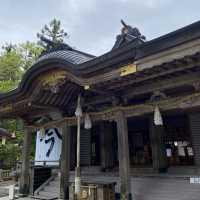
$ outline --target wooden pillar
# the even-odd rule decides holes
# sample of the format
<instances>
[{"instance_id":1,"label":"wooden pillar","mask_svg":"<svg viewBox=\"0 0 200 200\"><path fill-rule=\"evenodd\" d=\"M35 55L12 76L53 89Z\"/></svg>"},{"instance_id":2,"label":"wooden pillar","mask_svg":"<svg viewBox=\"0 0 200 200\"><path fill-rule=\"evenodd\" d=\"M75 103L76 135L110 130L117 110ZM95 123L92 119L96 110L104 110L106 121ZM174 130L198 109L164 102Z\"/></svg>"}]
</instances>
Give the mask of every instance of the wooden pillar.
<instances>
[{"instance_id":1,"label":"wooden pillar","mask_svg":"<svg viewBox=\"0 0 200 200\"><path fill-rule=\"evenodd\" d=\"M62 127L62 146L60 167L61 169L60 186L60 198L66 200L70 199L69 198L69 181L70 163L70 141L71 127L66 124L65 123Z\"/></svg>"},{"instance_id":2,"label":"wooden pillar","mask_svg":"<svg viewBox=\"0 0 200 200\"><path fill-rule=\"evenodd\" d=\"M154 116L150 117L150 135L152 151L152 159L153 169L158 172L166 172L167 168L167 162L165 146L164 141L164 127L161 125L154 125L154 121L153 117Z\"/></svg>"},{"instance_id":3,"label":"wooden pillar","mask_svg":"<svg viewBox=\"0 0 200 200\"><path fill-rule=\"evenodd\" d=\"M101 152L101 166L103 171L107 169L109 169L113 167L114 159L113 142L113 137L112 124L109 122L104 122L106 121L102 122L101 121L100 128L100 138L101 146L100 144Z\"/></svg>"},{"instance_id":4,"label":"wooden pillar","mask_svg":"<svg viewBox=\"0 0 200 200\"><path fill-rule=\"evenodd\" d=\"M19 192L24 195L28 195L30 190L30 159L30 155L32 139L32 133L30 129L25 129L24 134L24 140L22 152L22 165L21 170L20 185Z\"/></svg>"},{"instance_id":5,"label":"wooden pillar","mask_svg":"<svg viewBox=\"0 0 200 200\"><path fill-rule=\"evenodd\" d=\"M122 111L118 111L116 114L117 129L118 141L118 148L119 166L120 185L120 197L122 200L126 200L131 199L131 189L130 170L129 152L128 133L127 120L124 115Z\"/></svg>"}]
</instances>

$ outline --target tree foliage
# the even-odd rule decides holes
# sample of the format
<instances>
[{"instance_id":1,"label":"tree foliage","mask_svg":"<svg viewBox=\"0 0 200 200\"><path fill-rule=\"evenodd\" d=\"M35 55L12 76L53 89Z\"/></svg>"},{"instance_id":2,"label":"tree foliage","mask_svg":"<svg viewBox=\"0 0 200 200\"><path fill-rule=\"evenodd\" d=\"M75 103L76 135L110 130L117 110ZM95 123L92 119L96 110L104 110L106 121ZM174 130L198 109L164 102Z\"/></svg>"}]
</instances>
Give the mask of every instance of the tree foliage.
<instances>
[{"instance_id":1,"label":"tree foliage","mask_svg":"<svg viewBox=\"0 0 200 200\"><path fill-rule=\"evenodd\" d=\"M0 80L8 81L8 80L12 81L16 81L20 79L22 74L22 71L20 67L22 64L22 59L20 54L15 50L10 50L12 51L7 51L3 52L3 53L0 57Z\"/></svg>"},{"instance_id":2,"label":"tree foliage","mask_svg":"<svg viewBox=\"0 0 200 200\"><path fill-rule=\"evenodd\" d=\"M41 39L41 37L47 38L48 39L56 43L62 43L64 41L65 37L69 36L68 35L65 31L61 26L61 21L56 19L55 17L48 25L44 25L44 27L42 28L40 33L37 33L37 37L38 37L40 41L38 42L44 47L46 47L46 43L45 45L44 43Z\"/></svg>"},{"instance_id":3,"label":"tree foliage","mask_svg":"<svg viewBox=\"0 0 200 200\"><path fill-rule=\"evenodd\" d=\"M8 44L4 45L1 52L0 57L0 93L7 92L16 88L21 80L22 76L32 65L41 53L42 47L35 43L30 42L26 42L18 45ZM20 160L23 137L23 128L22 124L20 120L4 120L0 122L0 127L7 130L11 133L15 133L16 137L15 140L7 141L5 145L0 144L0 167L8 168L18 160ZM32 152L32 157L34 154ZM34 149L34 144L33 147Z\"/></svg>"},{"instance_id":4,"label":"tree foliage","mask_svg":"<svg viewBox=\"0 0 200 200\"><path fill-rule=\"evenodd\" d=\"M23 74L28 70L39 56L41 53L43 49L42 47L35 43L30 42L26 42L18 45L6 44L6 45L2 47L2 52L0 55L0 92L6 92L16 88L19 83L21 79Z\"/></svg>"},{"instance_id":5,"label":"tree foliage","mask_svg":"<svg viewBox=\"0 0 200 200\"><path fill-rule=\"evenodd\" d=\"M0 124L0 128L1 127L7 130L8 132L13 134L14 132L15 137L10 140L7 140L5 145L0 144L0 168L2 168L3 166L4 169L9 168L15 165L16 163L16 161L20 160L21 156L21 152L23 140L23 126L21 120L2 120Z\"/></svg>"},{"instance_id":6,"label":"tree foliage","mask_svg":"<svg viewBox=\"0 0 200 200\"><path fill-rule=\"evenodd\" d=\"M21 54L22 63L21 67L22 67L24 71L27 71L33 64L40 55L42 53L43 49L41 46L35 43L27 41L26 43L23 43L19 45L18 49L20 56Z\"/></svg>"}]
</instances>

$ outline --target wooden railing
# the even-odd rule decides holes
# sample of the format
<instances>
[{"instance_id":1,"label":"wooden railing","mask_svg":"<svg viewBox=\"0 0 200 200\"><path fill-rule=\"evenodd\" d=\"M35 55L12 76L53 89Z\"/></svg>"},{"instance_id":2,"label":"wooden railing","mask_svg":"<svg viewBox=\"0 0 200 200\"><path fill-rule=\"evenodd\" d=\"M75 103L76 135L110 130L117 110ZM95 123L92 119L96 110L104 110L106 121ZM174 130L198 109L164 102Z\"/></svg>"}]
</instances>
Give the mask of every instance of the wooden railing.
<instances>
[{"instance_id":1,"label":"wooden railing","mask_svg":"<svg viewBox=\"0 0 200 200\"><path fill-rule=\"evenodd\" d=\"M0 179L1 181L8 180L12 179L14 175L11 170L0 170Z\"/></svg>"}]
</instances>

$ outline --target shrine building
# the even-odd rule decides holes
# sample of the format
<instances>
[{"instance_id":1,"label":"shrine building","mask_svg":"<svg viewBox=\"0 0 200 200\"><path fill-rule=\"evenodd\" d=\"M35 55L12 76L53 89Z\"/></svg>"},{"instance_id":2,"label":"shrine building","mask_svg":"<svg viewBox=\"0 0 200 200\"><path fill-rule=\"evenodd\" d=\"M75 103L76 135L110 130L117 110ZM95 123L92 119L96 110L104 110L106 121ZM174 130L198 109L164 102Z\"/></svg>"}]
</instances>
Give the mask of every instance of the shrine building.
<instances>
[{"instance_id":1,"label":"shrine building","mask_svg":"<svg viewBox=\"0 0 200 200\"><path fill-rule=\"evenodd\" d=\"M123 27L110 51L98 57L77 50L66 44L58 44L43 38L48 47L24 75L20 84L15 90L0 95L0 119L21 119L24 123L24 142L20 178L20 193L26 195L32 195L45 199L59 198L64 199L70 199L70 185L74 184L75 169L77 162L77 118L75 114L78 100L82 110L80 118L80 175L82 184L91 183L95 185L114 184L115 199L152 200L165 200L169 199L180 200L186 199L199 200L200 196L200 71L200 21L149 41L140 32L137 28L133 28L122 21ZM36 144L35 161L29 160L32 139L36 137ZM50 185L54 181L54 187Z\"/></svg>"}]
</instances>

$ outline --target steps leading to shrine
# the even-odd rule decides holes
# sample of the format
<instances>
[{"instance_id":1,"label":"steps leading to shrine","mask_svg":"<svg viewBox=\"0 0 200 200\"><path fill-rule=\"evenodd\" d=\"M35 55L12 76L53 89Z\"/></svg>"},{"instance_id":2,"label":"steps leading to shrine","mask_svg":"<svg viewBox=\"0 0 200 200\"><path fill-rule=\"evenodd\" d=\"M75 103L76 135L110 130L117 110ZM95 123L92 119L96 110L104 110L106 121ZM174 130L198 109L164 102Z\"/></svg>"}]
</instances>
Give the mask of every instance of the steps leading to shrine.
<instances>
[{"instance_id":1,"label":"steps leading to shrine","mask_svg":"<svg viewBox=\"0 0 200 200\"><path fill-rule=\"evenodd\" d=\"M36 199L47 200L51 200L58 199L60 194L60 179L59 175L58 175L54 177L51 181L46 183L47 184L43 184L45 185L41 190L34 194L33 198Z\"/></svg>"},{"instance_id":2,"label":"steps leading to shrine","mask_svg":"<svg viewBox=\"0 0 200 200\"><path fill-rule=\"evenodd\" d=\"M132 194L135 194L135 199L138 200L195 200L200 200L200 184L190 184L189 177L180 177L166 176L165 175L158 177L159 176L152 177L154 176L148 177L131 177L131 188ZM60 178L58 176L46 186L43 191L40 191L38 196L47 198L51 199L59 197L60 182L59 180ZM82 182L109 182L107 183L115 182L117 183L116 188L116 192L119 193L119 178L116 176L109 175L111 176L95 175L86 176L82 175ZM73 182L74 180L74 175L70 175L70 181Z\"/></svg>"}]
</instances>

